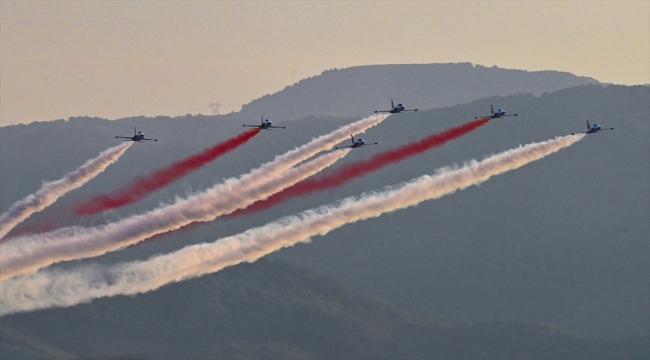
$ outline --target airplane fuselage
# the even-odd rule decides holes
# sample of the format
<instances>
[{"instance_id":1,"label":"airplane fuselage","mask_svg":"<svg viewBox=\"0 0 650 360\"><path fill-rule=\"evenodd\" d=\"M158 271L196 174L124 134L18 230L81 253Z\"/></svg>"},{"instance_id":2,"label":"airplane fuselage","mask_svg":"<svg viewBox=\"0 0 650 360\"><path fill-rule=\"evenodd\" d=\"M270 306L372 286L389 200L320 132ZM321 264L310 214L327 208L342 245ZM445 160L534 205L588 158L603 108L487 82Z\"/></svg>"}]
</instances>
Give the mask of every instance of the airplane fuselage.
<instances>
[{"instance_id":1,"label":"airplane fuselage","mask_svg":"<svg viewBox=\"0 0 650 360\"><path fill-rule=\"evenodd\" d=\"M590 134L597 133L599 131L603 129L599 126L595 126L591 128L585 133Z\"/></svg>"},{"instance_id":2,"label":"airplane fuselage","mask_svg":"<svg viewBox=\"0 0 650 360\"><path fill-rule=\"evenodd\" d=\"M141 131L135 132L135 128L134 130L134 136L130 137L115 136L115 138L119 138L128 139L128 141L141 142L143 141L141 140L148 140L159 141L156 139L148 139L144 137L145 135Z\"/></svg>"},{"instance_id":3,"label":"airplane fuselage","mask_svg":"<svg viewBox=\"0 0 650 360\"><path fill-rule=\"evenodd\" d=\"M499 118L507 113L499 108L496 112L491 115L491 118L494 119Z\"/></svg>"},{"instance_id":4,"label":"airplane fuselage","mask_svg":"<svg viewBox=\"0 0 650 360\"><path fill-rule=\"evenodd\" d=\"M364 140L360 138L355 140L353 136L351 134L351 138L352 142L351 145L339 147L340 146L335 147L335 149L339 149L346 148L353 149L362 147L362 146L366 145L366 144ZM379 143L374 143L374 145L377 145Z\"/></svg>"},{"instance_id":5,"label":"airplane fuselage","mask_svg":"<svg viewBox=\"0 0 650 360\"><path fill-rule=\"evenodd\" d=\"M277 127L272 125L274 124L269 120L267 119L260 125L260 129L266 129L270 130L272 128L277 128Z\"/></svg>"},{"instance_id":6,"label":"airplane fuselage","mask_svg":"<svg viewBox=\"0 0 650 360\"><path fill-rule=\"evenodd\" d=\"M276 128L278 127L274 127L271 122L266 122L262 124L257 127L261 129L271 130L271 128Z\"/></svg>"},{"instance_id":7,"label":"airplane fuselage","mask_svg":"<svg viewBox=\"0 0 650 360\"><path fill-rule=\"evenodd\" d=\"M245 124L242 126L247 127L254 127L265 130L272 130L272 128L280 128L284 129L286 127L273 126L271 121L267 119L265 120L261 120L261 121L260 125L249 125Z\"/></svg>"},{"instance_id":8,"label":"airplane fuselage","mask_svg":"<svg viewBox=\"0 0 650 360\"><path fill-rule=\"evenodd\" d=\"M579 133L588 134L594 134L599 132L603 130L614 130L614 128L613 127L609 128L603 128L599 125L598 124L594 124L593 126L590 125L588 119L587 121L587 130ZM572 133L574 135L578 133Z\"/></svg>"},{"instance_id":9,"label":"airplane fuselage","mask_svg":"<svg viewBox=\"0 0 650 360\"><path fill-rule=\"evenodd\" d=\"M491 113L490 115L480 116L476 116L475 119L482 118L486 118L495 119L499 118L503 116L518 116L518 114L506 114L506 112L501 109L500 108L495 111L494 112L493 107L491 104Z\"/></svg>"},{"instance_id":10,"label":"airplane fuselage","mask_svg":"<svg viewBox=\"0 0 650 360\"><path fill-rule=\"evenodd\" d=\"M391 109L389 110L375 110L375 113L386 113L395 114L399 113L403 111L418 111L418 109L408 110L406 110L404 106L400 103L398 103L395 107L393 101L391 98Z\"/></svg>"},{"instance_id":11,"label":"airplane fuselage","mask_svg":"<svg viewBox=\"0 0 650 360\"><path fill-rule=\"evenodd\" d=\"M134 141L140 141L144 139L144 134L142 132L138 132L137 134L133 136L131 140Z\"/></svg>"}]
</instances>

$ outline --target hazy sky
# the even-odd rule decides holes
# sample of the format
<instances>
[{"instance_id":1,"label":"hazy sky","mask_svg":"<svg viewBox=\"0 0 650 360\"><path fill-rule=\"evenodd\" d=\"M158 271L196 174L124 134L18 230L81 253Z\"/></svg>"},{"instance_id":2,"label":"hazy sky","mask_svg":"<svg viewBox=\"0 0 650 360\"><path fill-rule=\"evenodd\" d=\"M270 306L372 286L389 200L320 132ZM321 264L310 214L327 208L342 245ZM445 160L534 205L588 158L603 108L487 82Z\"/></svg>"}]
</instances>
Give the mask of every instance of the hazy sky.
<instances>
[{"instance_id":1,"label":"hazy sky","mask_svg":"<svg viewBox=\"0 0 650 360\"><path fill-rule=\"evenodd\" d=\"M223 104L222 113L240 109L241 105L268 93L274 93L303 78L319 74L326 69L376 64L469 62L482 65L531 70L560 70L618 84L650 84L650 1L467 1L463 2L351 1L333 2L311 1L163 1L0 1L0 121L2 125L80 116L94 116L112 119L129 116L209 114L208 102L220 100Z\"/></svg>"}]
</instances>

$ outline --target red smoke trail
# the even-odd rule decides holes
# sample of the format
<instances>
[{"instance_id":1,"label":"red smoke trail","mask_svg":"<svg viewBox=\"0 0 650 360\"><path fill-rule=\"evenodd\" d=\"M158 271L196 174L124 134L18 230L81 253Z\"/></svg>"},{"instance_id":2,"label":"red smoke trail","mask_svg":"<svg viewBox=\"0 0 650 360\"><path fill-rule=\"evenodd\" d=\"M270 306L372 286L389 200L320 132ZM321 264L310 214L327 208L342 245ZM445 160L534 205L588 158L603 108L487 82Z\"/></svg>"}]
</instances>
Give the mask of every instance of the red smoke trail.
<instances>
[{"instance_id":1,"label":"red smoke trail","mask_svg":"<svg viewBox=\"0 0 650 360\"><path fill-rule=\"evenodd\" d=\"M136 202L142 197L167 185L210 162L222 155L234 149L243 144L259 133L260 129L252 129L205 150L157 171L145 176L138 177L129 184L111 194L97 196L90 201L76 206L74 211L76 215L88 215L119 207Z\"/></svg>"},{"instance_id":2,"label":"red smoke trail","mask_svg":"<svg viewBox=\"0 0 650 360\"><path fill-rule=\"evenodd\" d=\"M452 128L437 134L430 135L417 142L407 144L401 147L380 153L369 159L350 164L318 179L306 180L285 189L264 200L257 201L247 208L233 212L228 216L236 216L266 209L289 198L300 196L316 191L337 187L358 176L364 175L390 164L421 153L435 147L440 146L451 140L455 139L466 134L487 123L491 118L482 118L466 124Z\"/></svg>"},{"instance_id":3,"label":"red smoke trail","mask_svg":"<svg viewBox=\"0 0 650 360\"><path fill-rule=\"evenodd\" d=\"M51 221L44 220L32 225L25 225L19 226L13 229L4 237L0 241L3 242L12 238L40 233L50 232L59 228L60 226Z\"/></svg>"}]
</instances>

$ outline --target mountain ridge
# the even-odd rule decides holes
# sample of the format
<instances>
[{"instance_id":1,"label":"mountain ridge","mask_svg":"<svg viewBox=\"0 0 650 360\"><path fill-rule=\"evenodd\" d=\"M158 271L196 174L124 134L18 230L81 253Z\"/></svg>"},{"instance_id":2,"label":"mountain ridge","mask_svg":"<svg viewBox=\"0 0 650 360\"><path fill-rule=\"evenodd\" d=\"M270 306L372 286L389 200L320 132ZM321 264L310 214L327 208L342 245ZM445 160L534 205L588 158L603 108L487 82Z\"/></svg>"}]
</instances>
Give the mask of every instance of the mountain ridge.
<instances>
[{"instance_id":1,"label":"mountain ridge","mask_svg":"<svg viewBox=\"0 0 650 360\"><path fill-rule=\"evenodd\" d=\"M422 110L456 105L491 96L506 96L521 93L530 93L537 95L575 86L600 83L593 78L577 76L570 73L550 70L540 71L532 71L481 66L468 63L435 63L431 64L398 64L358 66L340 69L325 70L321 74L301 80L275 93L262 96L244 105L237 115L251 117L262 113L272 119L285 120L294 120L306 115L323 116L348 117L362 116L375 110L386 110L390 108L390 99L403 103L408 108L418 108Z\"/></svg>"}]
</instances>

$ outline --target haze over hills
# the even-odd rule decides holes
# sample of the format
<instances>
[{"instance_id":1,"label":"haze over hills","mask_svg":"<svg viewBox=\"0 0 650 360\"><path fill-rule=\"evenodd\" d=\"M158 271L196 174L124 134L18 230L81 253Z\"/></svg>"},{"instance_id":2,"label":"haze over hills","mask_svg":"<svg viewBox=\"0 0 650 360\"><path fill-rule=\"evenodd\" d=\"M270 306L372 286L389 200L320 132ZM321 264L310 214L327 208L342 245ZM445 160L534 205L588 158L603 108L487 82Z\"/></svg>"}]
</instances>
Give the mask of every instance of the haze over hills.
<instances>
[{"instance_id":1,"label":"haze over hills","mask_svg":"<svg viewBox=\"0 0 650 360\"><path fill-rule=\"evenodd\" d=\"M335 166L341 166L465 122L485 113L491 103L520 117L494 120L463 138L351 182L338 189L293 200L258 214L214 222L99 258L57 265L68 268L87 262L112 263L119 260L139 259L194 243L214 240L303 210L434 172L438 168L536 141L585 129L585 119L617 130L590 136L569 148L476 187L379 218L348 225L306 245L302 244L273 255L342 280L355 290L399 304L413 315L464 324L507 319L531 323L544 322L590 337L619 339L650 334L650 268L650 229L646 219L650 218L650 151L650 89L646 87L588 85L538 95L524 94L487 98L460 105L392 116L362 136L381 145L353 151ZM111 121L87 118L5 127L0 132L0 205L2 209L36 190L43 180L54 180L115 143L114 135L129 134L135 124L149 136L161 139L157 144L134 144L117 163L85 186L65 196L49 209L27 220L25 224L98 224L144 211L192 191L202 190L223 178L238 175L355 118L309 117L286 123L287 129L264 132L243 146L159 192L131 206L91 217L77 218L63 216L72 204L115 189L139 174L145 174L243 131L235 115L213 117L201 116L144 118L140 117ZM119 297L100 301L126 304L137 299ZM155 298L158 291L145 296ZM178 292L178 300L187 295Z\"/></svg>"},{"instance_id":2,"label":"haze over hills","mask_svg":"<svg viewBox=\"0 0 650 360\"><path fill-rule=\"evenodd\" d=\"M238 115L254 119L261 114L277 120L296 120L306 115L321 116L348 117L363 116L375 110L390 110L390 98L394 99L395 103L402 102L409 109L418 108L422 110L455 105L491 96L504 96L522 93L531 93L535 95L575 86L599 83L595 79L576 76L570 73L555 71L530 71L488 67L466 63L437 63L433 64L404 64L361 66L327 70L319 75L304 79L276 93L263 96L244 105Z\"/></svg>"},{"instance_id":3,"label":"haze over hills","mask_svg":"<svg viewBox=\"0 0 650 360\"><path fill-rule=\"evenodd\" d=\"M127 297L100 299L90 304L64 309L52 309L3 317L1 329L13 336L0 338L3 360L7 355L13 359L33 359L35 354L44 354L43 358L225 359L253 358L258 359L323 359L344 358L367 359L465 359L488 358L511 359L643 359L650 349L649 338L636 338L623 341L605 341L584 338L546 325L510 322L493 322L464 326L436 323L413 315L378 299L358 294L343 284L303 267L266 259L254 263L239 265L205 277L167 286L157 291L133 298ZM39 339L40 343L21 341L15 339Z\"/></svg>"}]
</instances>

